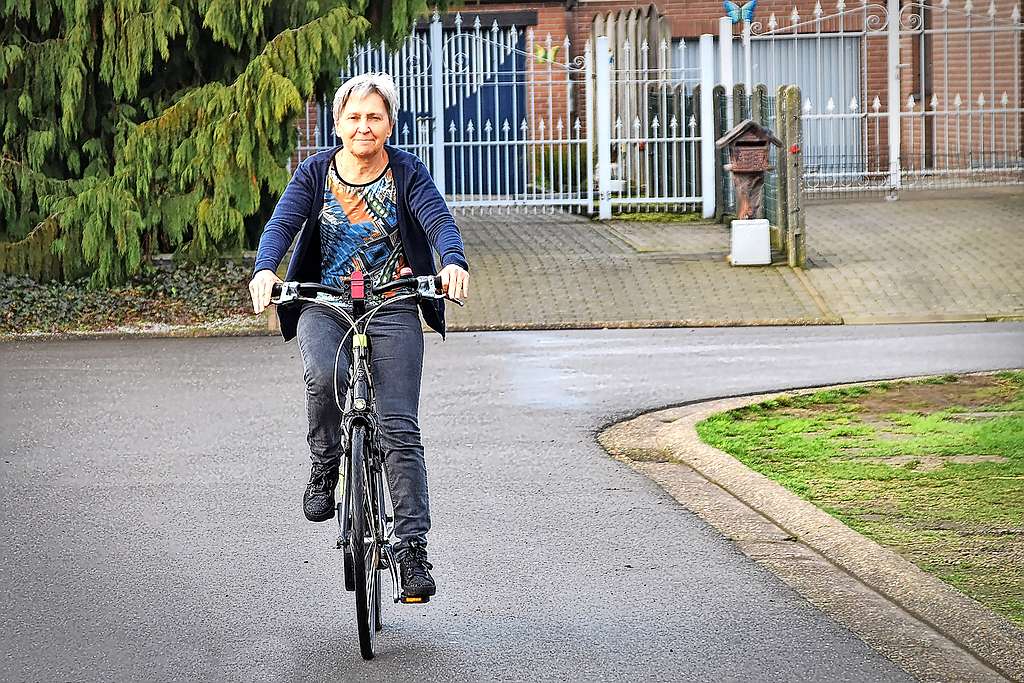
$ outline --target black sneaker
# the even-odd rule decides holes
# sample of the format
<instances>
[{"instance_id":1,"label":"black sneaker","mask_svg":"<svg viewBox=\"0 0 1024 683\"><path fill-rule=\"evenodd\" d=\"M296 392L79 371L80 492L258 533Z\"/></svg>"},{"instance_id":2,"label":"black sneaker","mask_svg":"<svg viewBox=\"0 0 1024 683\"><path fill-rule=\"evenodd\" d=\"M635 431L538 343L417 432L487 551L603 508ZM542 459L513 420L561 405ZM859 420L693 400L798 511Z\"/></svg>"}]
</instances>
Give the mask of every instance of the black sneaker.
<instances>
[{"instance_id":1,"label":"black sneaker","mask_svg":"<svg viewBox=\"0 0 1024 683\"><path fill-rule=\"evenodd\" d=\"M411 598L424 598L434 595L436 591L436 585L428 570L434 567L428 562L425 546L412 543L399 560L402 589L403 596Z\"/></svg>"},{"instance_id":2,"label":"black sneaker","mask_svg":"<svg viewBox=\"0 0 1024 683\"><path fill-rule=\"evenodd\" d=\"M303 499L303 509L305 516L309 521L316 522L325 521L335 516L335 501L334 492L338 479L338 465L325 465L314 463L311 469L311 475Z\"/></svg>"}]
</instances>

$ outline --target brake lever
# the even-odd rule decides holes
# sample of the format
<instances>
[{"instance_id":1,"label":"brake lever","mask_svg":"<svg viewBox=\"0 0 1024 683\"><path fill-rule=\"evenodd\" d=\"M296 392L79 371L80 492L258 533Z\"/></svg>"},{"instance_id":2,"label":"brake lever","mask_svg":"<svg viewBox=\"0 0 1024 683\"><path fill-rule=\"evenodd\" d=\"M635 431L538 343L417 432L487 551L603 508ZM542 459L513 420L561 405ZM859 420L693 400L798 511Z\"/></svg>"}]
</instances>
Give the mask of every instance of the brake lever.
<instances>
[{"instance_id":1,"label":"brake lever","mask_svg":"<svg viewBox=\"0 0 1024 683\"><path fill-rule=\"evenodd\" d=\"M422 297L438 299L443 299L454 302L461 307L466 306L462 300L448 298L445 293L437 291L434 286L434 277L425 277L419 279L417 287L417 294Z\"/></svg>"},{"instance_id":2,"label":"brake lever","mask_svg":"<svg viewBox=\"0 0 1024 683\"><path fill-rule=\"evenodd\" d=\"M270 303L275 305L279 305L291 301L295 300L299 297L298 286L298 282L282 282L280 294L275 298L272 297Z\"/></svg>"}]
</instances>

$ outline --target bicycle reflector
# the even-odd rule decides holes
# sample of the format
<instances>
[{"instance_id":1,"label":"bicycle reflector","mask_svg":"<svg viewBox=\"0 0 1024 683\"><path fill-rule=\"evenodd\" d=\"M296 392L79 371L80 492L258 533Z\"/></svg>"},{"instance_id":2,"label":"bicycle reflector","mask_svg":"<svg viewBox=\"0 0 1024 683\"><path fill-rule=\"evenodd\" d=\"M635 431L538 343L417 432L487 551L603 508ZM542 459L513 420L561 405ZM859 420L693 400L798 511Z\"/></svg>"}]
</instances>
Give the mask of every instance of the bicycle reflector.
<instances>
[{"instance_id":1,"label":"bicycle reflector","mask_svg":"<svg viewBox=\"0 0 1024 683\"><path fill-rule=\"evenodd\" d=\"M400 601L405 604L418 604L425 603L429 602L429 597L414 597L402 595L400 598Z\"/></svg>"},{"instance_id":2,"label":"bicycle reflector","mask_svg":"<svg viewBox=\"0 0 1024 683\"><path fill-rule=\"evenodd\" d=\"M352 300L363 300L365 297L365 283L363 273L357 269L351 274L350 281L350 289Z\"/></svg>"}]
</instances>

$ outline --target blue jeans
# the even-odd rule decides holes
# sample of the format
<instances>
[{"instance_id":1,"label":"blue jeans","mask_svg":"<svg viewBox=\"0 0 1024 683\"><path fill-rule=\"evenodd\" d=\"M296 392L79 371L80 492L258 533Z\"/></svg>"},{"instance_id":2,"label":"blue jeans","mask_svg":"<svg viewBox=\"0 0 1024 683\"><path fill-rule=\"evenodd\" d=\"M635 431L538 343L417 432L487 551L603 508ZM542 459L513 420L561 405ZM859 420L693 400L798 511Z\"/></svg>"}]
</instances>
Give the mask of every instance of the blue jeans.
<instances>
[{"instance_id":1,"label":"blue jeans","mask_svg":"<svg viewBox=\"0 0 1024 683\"><path fill-rule=\"evenodd\" d=\"M409 300L390 304L375 315L368 329L371 351L371 370L377 407L381 422L382 442L386 455L386 469L395 511L396 554L400 557L412 542L425 545L430 522L426 471L418 421L418 414L424 343L418 308ZM338 347L349 328L321 305L303 304L298 323L297 337L304 368L307 413L309 422L308 441L313 462L337 466L344 447L340 412L335 401L334 370L337 357L338 402L344 406L351 353L351 337L347 338L338 357Z\"/></svg>"}]
</instances>

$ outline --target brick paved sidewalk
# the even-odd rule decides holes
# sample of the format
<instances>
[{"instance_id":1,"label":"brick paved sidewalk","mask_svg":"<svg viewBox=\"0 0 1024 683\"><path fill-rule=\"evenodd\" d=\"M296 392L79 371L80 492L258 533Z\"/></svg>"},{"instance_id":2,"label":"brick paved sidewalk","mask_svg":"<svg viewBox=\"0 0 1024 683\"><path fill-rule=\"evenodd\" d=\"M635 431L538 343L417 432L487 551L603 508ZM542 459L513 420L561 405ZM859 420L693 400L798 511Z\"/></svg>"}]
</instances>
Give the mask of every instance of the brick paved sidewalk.
<instances>
[{"instance_id":1,"label":"brick paved sidewalk","mask_svg":"<svg viewBox=\"0 0 1024 683\"><path fill-rule=\"evenodd\" d=\"M1024 187L906 194L894 203L876 199L842 203L812 204L807 210L809 267L805 273L833 311L849 323L910 320L983 319L1024 316Z\"/></svg>"},{"instance_id":2,"label":"brick paved sidewalk","mask_svg":"<svg viewBox=\"0 0 1024 683\"><path fill-rule=\"evenodd\" d=\"M732 268L727 264L728 230L720 225L673 223L631 223L617 220L607 224L566 214L542 215L458 216L471 266L472 294L465 309L448 306L450 329L503 329L533 327L574 327L763 324L790 322L825 322L825 316L797 275L786 267Z\"/></svg>"},{"instance_id":3,"label":"brick paved sidewalk","mask_svg":"<svg viewBox=\"0 0 1024 683\"><path fill-rule=\"evenodd\" d=\"M462 214L458 217L473 270L471 298L465 309L450 308L450 329L500 329L534 327L560 327L765 324L961 319L1024 316L1024 191L1016 188L934 196L906 197L894 203L878 199L813 205L807 209L809 268L802 273L784 266L732 267L727 262L729 235L727 226L684 223L600 222L564 214L482 216Z\"/></svg>"}]
</instances>

